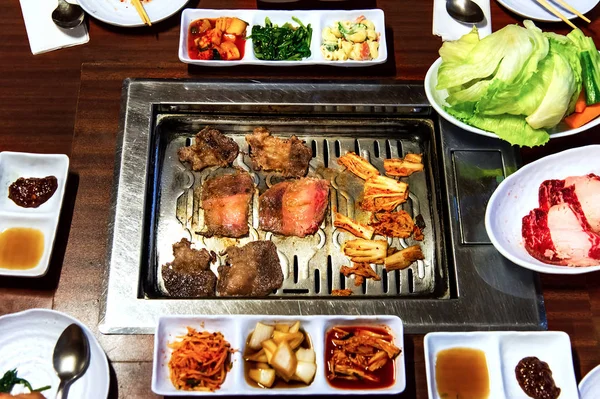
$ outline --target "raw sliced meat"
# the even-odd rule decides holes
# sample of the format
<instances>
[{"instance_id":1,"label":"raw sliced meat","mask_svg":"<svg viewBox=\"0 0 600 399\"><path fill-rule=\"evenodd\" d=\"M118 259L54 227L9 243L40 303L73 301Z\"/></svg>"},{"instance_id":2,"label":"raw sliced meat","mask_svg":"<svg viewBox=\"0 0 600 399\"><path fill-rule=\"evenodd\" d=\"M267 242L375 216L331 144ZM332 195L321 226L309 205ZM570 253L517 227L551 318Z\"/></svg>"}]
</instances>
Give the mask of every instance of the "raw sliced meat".
<instances>
[{"instance_id":1,"label":"raw sliced meat","mask_svg":"<svg viewBox=\"0 0 600 399\"><path fill-rule=\"evenodd\" d=\"M227 264L218 267L219 278L217 287L220 296L266 296L274 290L280 288L283 282L283 275L275 244L270 241L254 241L242 247L230 247L226 249Z\"/></svg>"},{"instance_id":2,"label":"raw sliced meat","mask_svg":"<svg viewBox=\"0 0 600 399\"><path fill-rule=\"evenodd\" d=\"M600 264L600 236L591 231L583 221L577 211L568 203L563 203L551 206L548 212L538 207L523 218L522 235L525 241L525 247L531 255L542 262L568 266L588 266Z\"/></svg>"},{"instance_id":3,"label":"raw sliced meat","mask_svg":"<svg viewBox=\"0 0 600 399\"><path fill-rule=\"evenodd\" d=\"M592 230L597 233L600 233L600 177L594 174L590 174L586 176L572 177L565 179L565 186L574 186L574 192L578 200L584 214Z\"/></svg>"},{"instance_id":4,"label":"raw sliced meat","mask_svg":"<svg viewBox=\"0 0 600 399\"><path fill-rule=\"evenodd\" d=\"M600 234L600 177L594 174L590 174L585 176L579 176L569 177L563 180L548 180L543 182L540 187L539 196L540 208L547 211L551 206L566 202L573 205L576 210L581 209L582 214L592 231Z\"/></svg>"},{"instance_id":5,"label":"raw sliced meat","mask_svg":"<svg viewBox=\"0 0 600 399\"><path fill-rule=\"evenodd\" d=\"M213 178L206 181L202 187L202 207L204 211L204 218L207 231L203 234L209 236L215 235L219 236L236 238L246 236L249 232L248 220L249 206L254 189L252 178L247 172L239 172Z\"/></svg>"},{"instance_id":6,"label":"raw sliced meat","mask_svg":"<svg viewBox=\"0 0 600 399\"><path fill-rule=\"evenodd\" d=\"M285 181L274 185L259 197L259 224L261 229L282 235L304 237L315 233L322 222L327 208L329 191L329 182L323 179L309 178L305 178L297 180Z\"/></svg>"},{"instance_id":7,"label":"raw sliced meat","mask_svg":"<svg viewBox=\"0 0 600 399\"><path fill-rule=\"evenodd\" d=\"M304 142L293 135L288 139L282 139L271 136L270 132L264 127L259 127L254 129L253 134L245 136L250 148L250 155L252 162L253 170L277 171L282 173L284 177L302 177L307 174L309 163L312 157L312 150L304 144Z\"/></svg>"},{"instance_id":8,"label":"raw sliced meat","mask_svg":"<svg viewBox=\"0 0 600 399\"><path fill-rule=\"evenodd\" d=\"M216 257L215 252L210 252L205 249L198 250L191 248L191 242L184 237L180 242L173 244L174 261L162 266L162 278L169 295L173 297L199 297L214 296L217 279L215 275L209 268L211 263L215 261Z\"/></svg>"},{"instance_id":9,"label":"raw sliced meat","mask_svg":"<svg viewBox=\"0 0 600 399\"><path fill-rule=\"evenodd\" d=\"M232 163L236 158L240 148L234 140L222 134L219 130L211 128L207 126L196 135L194 144L188 147L183 147L178 150L178 155L181 162L190 162L193 171L200 171L209 166L226 166Z\"/></svg>"}]
</instances>

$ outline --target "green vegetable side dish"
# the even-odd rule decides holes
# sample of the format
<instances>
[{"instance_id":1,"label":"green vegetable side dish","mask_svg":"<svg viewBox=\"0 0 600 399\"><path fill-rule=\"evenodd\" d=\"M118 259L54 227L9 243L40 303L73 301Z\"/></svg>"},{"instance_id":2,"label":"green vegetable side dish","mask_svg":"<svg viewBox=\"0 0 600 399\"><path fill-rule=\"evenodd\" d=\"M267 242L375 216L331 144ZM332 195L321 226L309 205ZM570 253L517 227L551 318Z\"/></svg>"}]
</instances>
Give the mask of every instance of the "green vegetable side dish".
<instances>
[{"instance_id":1,"label":"green vegetable side dish","mask_svg":"<svg viewBox=\"0 0 600 399\"><path fill-rule=\"evenodd\" d=\"M265 20L265 26L253 25L250 38L252 39L255 56L260 60L277 61L298 61L311 56L311 52L310 48L312 33L312 29L309 23L306 27L296 16L291 19L298 24L298 28L289 23L280 26L274 25L268 17Z\"/></svg>"},{"instance_id":2,"label":"green vegetable side dish","mask_svg":"<svg viewBox=\"0 0 600 399\"><path fill-rule=\"evenodd\" d=\"M448 113L467 124L493 133L514 145L531 147L545 144L549 139L549 132L567 116L573 114L580 92L584 89L588 106L600 102L600 56L591 38L587 37L578 29L564 36L549 32L543 32L527 19L522 26L510 25L480 40L476 27L457 41L444 43L439 51L442 61L438 71L436 90L447 90L448 94L444 108Z\"/></svg>"},{"instance_id":3,"label":"green vegetable side dish","mask_svg":"<svg viewBox=\"0 0 600 399\"><path fill-rule=\"evenodd\" d=\"M15 385L24 385L31 392L41 392L47 390L51 388L50 386L45 386L34 390L28 381L17 376L17 370L13 369L6 372L0 380L0 393L10 393Z\"/></svg>"}]
</instances>

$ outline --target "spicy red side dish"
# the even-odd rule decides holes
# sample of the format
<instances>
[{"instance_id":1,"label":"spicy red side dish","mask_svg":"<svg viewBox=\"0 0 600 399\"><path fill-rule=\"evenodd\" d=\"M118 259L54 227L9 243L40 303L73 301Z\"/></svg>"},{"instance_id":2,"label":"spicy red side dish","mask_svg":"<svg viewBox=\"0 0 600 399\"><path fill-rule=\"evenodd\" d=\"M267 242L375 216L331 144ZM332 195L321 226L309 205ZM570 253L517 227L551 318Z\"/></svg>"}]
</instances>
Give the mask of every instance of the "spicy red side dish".
<instances>
[{"instance_id":1,"label":"spicy red side dish","mask_svg":"<svg viewBox=\"0 0 600 399\"><path fill-rule=\"evenodd\" d=\"M327 377L329 384L336 388L349 389L365 389L384 388L393 385L395 380L395 365L394 359L400 354L401 350L393 344L393 338L385 328L365 326L338 326L329 330L326 335L325 359L327 366Z\"/></svg>"},{"instance_id":2,"label":"spicy red side dish","mask_svg":"<svg viewBox=\"0 0 600 399\"><path fill-rule=\"evenodd\" d=\"M200 60L239 60L243 58L246 38L246 31L247 23L237 18L223 17L219 18L207 18L194 21L190 24L188 39L188 53L190 58Z\"/></svg>"}]
</instances>

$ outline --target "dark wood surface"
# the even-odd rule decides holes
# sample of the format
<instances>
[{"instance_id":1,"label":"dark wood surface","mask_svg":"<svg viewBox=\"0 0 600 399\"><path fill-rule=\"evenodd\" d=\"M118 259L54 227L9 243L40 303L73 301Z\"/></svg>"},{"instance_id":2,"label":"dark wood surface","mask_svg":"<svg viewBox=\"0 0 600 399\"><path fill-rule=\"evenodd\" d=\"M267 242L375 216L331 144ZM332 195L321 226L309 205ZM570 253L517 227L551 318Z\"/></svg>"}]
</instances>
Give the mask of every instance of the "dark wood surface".
<instances>
[{"instance_id":1,"label":"dark wood surface","mask_svg":"<svg viewBox=\"0 0 600 399\"><path fill-rule=\"evenodd\" d=\"M432 0L418 1L390 0L376 2L385 12L390 55L387 64L371 68L264 68L260 67L220 68L189 67L178 61L179 14L151 28L123 29L89 19L90 42L86 45L35 56L31 55L18 1L0 1L0 95L0 150L68 154L71 158L71 171L49 274L41 279L16 279L0 278L0 315L36 307L53 308L73 315L95 331L111 362L111 398L154 398L150 386L153 336L104 336L98 333L97 326L102 283L104 278L109 206L122 81L128 77L179 78L231 77L286 78L384 78L404 80L422 80L429 66L436 59L441 40L431 35L432 17ZM600 362L600 273L579 276L541 276L550 330L566 331L572 340L576 374L578 380ZM422 336L406 337L407 389L401 398L427 398ZM525 162L568 148L600 142L600 128L579 135L555 140L544 147L522 151ZM187 6L206 8L255 8L255 1L230 1L192 0ZM492 0L493 30L520 21ZM588 15L594 22L584 30L600 43L599 7ZM563 24L542 24L543 29L566 33Z\"/></svg>"}]
</instances>

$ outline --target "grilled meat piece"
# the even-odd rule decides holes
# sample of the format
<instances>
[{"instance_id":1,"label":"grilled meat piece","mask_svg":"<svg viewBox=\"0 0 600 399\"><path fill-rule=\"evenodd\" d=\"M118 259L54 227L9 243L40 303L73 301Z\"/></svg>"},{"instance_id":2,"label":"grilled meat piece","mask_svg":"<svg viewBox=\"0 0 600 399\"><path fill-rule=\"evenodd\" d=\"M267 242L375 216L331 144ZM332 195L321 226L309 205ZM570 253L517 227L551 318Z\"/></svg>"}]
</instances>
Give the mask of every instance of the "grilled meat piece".
<instances>
[{"instance_id":1,"label":"grilled meat piece","mask_svg":"<svg viewBox=\"0 0 600 399\"><path fill-rule=\"evenodd\" d=\"M166 288L170 296L175 297L197 297L214 296L217 279L215 275L209 268L211 263L215 261L216 257L214 252L210 252L205 249L197 250L191 248L191 242L184 237L180 242L173 244L174 261L162 266L162 277Z\"/></svg>"},{"instance_id":2,"label":"grilled meat piece","mask_svg":"<svg viewBox=\"0 0 600 399\"><path fill-rule=\"evenodd\" d=\"M315 233L322 222L327 208L329 191L329 182L325 180L312 178L304 178L299 180L285 181L274 185L259 197L259 224L261 229L282 235L304 237Z\"/></svg>"},{"instance_id":3,"label":"grilled meat piece","mask_svg":"<svg viewBox=\"0 0 600 399\"><path fill-rule=\"evenodd\" d=\"M224 135L218 130L207 126L196 135L194 144L188 147L183 147L178 150L179 159L183 162L190 162L193 171L200 171L209 166L226 166L231 164L236 158L240 148L234 140Z\"/></svg>"},{"instance_id":4,"label":"grilled meat piece","mask_svg":"<svg viewBox=\"0 0 600 399\"><path fill-rule=\"evenodd\" d=\"M219 266L218 270L219 276L217 289L220 296L266 296L274 290L280 288L283 282L283 275L275 244L270 241L253 241L242 247L233 246L226 249L227 265Z\"/></svg>"},{"instance_id":5,"label":"grilled meat piece","mask_svg":"<svg viewBox=\"0 0 600 399\"><path fill-rule=\"evenodd\" d=\"M205 181L202 187L202 207L204 211L204 217L207 230L204 234L208 236L213 235L238 238L247 235L249 231L248 221L249 205L253 194L254 188L253 182L251 176L246 172L235 172L237 173L216 177Z\"/></svg>"},{"instance_id":6,"label":"grilled meat piece","mask_svg":"<svg viewBox=\"0 0 600 399\"><path fill-rule=\"evenodd\" d=\"M252 165L254 170L276 171L280 172L286 177L302 177L306 175L308 170L308 165L312 157L312 150L305 145L303 141L292 135L290 139L282 139L271 136L270 132L264 127L259 127L254 129L253 134L245 136L250 148L250 156L252 161Z\"/></svg>"}]
</instances>

